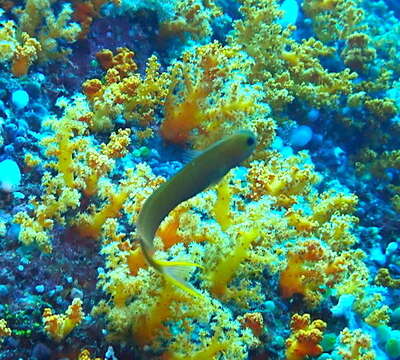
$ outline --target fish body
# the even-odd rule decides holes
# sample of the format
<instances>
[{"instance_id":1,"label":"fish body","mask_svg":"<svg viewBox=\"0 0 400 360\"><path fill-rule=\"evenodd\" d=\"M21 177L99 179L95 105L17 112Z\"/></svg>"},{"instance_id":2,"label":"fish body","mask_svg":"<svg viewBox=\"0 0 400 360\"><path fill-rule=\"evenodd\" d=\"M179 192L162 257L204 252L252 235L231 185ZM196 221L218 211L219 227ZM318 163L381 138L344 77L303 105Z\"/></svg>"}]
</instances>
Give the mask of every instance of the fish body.
<instances>
[{"instance_id":1,"label":"fish body","mask_svg":"<svg viewBox=\"0 0 400 360\"><path fill-rule=\"evenodd\" d=\"M256 145L255 135L250 131L243 130L238 132L219 141L212 145L191 161L169 180L161 185L153 193L144 203L138 217L137 228L143 253L148 263L165 276L165 278L184 290L194 295L198 295L197 290L184 280L185 273L193 267L202 267L194 263L175 261L161 261L154 258L155 250L153 240L158 227L165 217L179 204L189 199L217 182L228 172L250 156Z\"/></svg>"}]
</instances>

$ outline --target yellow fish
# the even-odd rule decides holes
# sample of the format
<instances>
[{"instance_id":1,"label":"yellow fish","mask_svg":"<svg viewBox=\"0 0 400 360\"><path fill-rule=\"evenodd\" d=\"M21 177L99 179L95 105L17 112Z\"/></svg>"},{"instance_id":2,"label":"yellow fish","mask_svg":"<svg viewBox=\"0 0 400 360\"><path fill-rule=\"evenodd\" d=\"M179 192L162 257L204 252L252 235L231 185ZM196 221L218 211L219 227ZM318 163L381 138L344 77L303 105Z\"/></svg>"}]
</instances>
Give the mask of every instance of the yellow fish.
<instances>
[{"instance_id":1,"label":"yellow fish","mask_svg":"<svg viewBox=\"0 0 400 360\"><path fill-rule=\"evenodd\" d=\"M137 226L142 251L148 263L163 275L165 279L192 295L199 296L199 291L184 279L192 267L202 267L197 264L181 261L162 261L154 258L155 249L153 242L155 234L160 224L168 214L172 210L179 204L201 192L211 185L216 183L228 172L250 156L256 145L256 137L252 131L243 130L216 142L192 160L168 181L159 186L144 203L138 217Z\"/></svg>"}]
</instances>

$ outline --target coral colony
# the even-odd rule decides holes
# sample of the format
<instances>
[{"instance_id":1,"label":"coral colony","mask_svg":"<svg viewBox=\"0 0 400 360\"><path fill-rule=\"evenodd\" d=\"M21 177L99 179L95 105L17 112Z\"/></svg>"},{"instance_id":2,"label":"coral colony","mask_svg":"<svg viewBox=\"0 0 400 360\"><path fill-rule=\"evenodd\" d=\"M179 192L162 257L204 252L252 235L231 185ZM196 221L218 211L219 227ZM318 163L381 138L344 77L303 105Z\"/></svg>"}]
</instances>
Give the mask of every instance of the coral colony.
<instances>
[{"instance_id":1,"label":"coral colony","mask_svg":"<svg viewBox=\"0 0 400 360\"><path fill-rule=\"evenodd\" d=\"M394 0L0 0L0 360L400 360L400 4Z\"/></svg>"}]
</instances>

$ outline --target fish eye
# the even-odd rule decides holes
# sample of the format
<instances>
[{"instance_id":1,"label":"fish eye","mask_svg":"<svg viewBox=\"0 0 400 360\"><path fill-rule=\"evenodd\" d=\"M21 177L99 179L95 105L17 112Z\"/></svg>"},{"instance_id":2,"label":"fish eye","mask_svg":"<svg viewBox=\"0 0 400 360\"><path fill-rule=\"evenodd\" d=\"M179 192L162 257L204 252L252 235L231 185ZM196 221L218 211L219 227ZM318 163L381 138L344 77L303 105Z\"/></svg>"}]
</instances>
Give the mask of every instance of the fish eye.
<instances>
[{"instance_id":1,"label":"fish eye","mask_svg":"<svg viewBox=\"0 0 400 360\"><path fill-rule=\"evenodd\" d=\"M248 137L247 140L247 145L250 146L254 145L255 141L254 137Z\"/></svg>"}]
</instances>

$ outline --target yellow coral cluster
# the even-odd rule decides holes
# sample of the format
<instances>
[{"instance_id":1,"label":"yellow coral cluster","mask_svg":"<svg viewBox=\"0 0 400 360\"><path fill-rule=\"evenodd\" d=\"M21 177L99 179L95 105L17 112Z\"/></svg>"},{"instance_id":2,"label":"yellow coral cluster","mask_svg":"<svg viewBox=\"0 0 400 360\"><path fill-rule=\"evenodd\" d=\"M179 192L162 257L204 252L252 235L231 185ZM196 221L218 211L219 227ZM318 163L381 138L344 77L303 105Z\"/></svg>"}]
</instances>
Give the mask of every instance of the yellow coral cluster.
<instances>
[{"instance_id":1,"label":"yellow coral cluster","mask_svg":"<svg viewBox=\"0 0 400 360\"><path fill-rule=\"evenodd\" d=\"M309 356L317 356L321 354L323 350L321 345L318 344L322 341L323 333L327 325L323 320L315 320L311 322L311 318L309 314L300 315L295 313L292 317L290 326L291 326L292 333L286 341L286 360L301 360L306 358Z\"/></svg>"},{"instance_id":2,"label":"yellow coral cluster","mask_svg":"<svg viewBox=\"0 0 400 360\"><path fill-rule=\"evenodd\" d=\"M61 11L56 15L53 10L52 6L56 0L27 0L24 7L15 7L14 10L18 18L17 24L12 21L9 21L0 23L0 40L1 44L0 61L11 61L11 70L14 75L18 77L26 75L30 67L36 60L45 61L63 57L71 51L67 47L60 46L60 40L68 43L72 43L77 39L81 29L79 25L71 22L72 12L71 4L65 3Z\"/></svg>"},{"instance_id":3,"label":"yellow coral cluster","mask_svg":"<svg viewBox=\"0 0 400 360\"><path fill-rule=\"evenodd\" d=\"M380 153L369 148L364 148L359 152L355 158L355 166L358 173L368 178L371 175L379 179L384 181L387 189L392 196L391 201L394 209L398 212L400 212L400 187L394 184L393 184L387 171L389 169L400 169L400 150L385 151Z\"/></svg>"},{"instance_id":4,"label":"yellow coral cluster","mask_svg":"<svg viewBox=\"0 0 400 360\"><path fill-rule=\"evenodd\" d=\"M250 169L245 172L247 181L243 182L235 171L230 172L220 184L178 206L162 223L155 239L156 258L192 261L204 266L193 277L202 292L203 297L193 298L165 282L159 274L145 265L141 252L133 239L129 240L124 234L115 234L117 230L115 221L107 221L102 253L106 256L106 272L101 274L99 283L112 299L110 303L101 302L95 309L95 314L105 314L109 327L109 340L132 339L141 346L149 346L153 351L163 352L166 359L183 359L189 355L196 359L210 358L222 353L226 358L245 358L248 348L257 343L248 332L244 338L238 323L258 337L262 333L263 319L248 311L250 307L264 302L267 296L261 292L263 275L266 267L271 273L280 275L282 285L289 286L299 285L296 289L285 288L288 298L296 293L305 294L307 305L311 307L320 303L329 287L345 292L351 285L350 274L357 273L352 283L362 291L367 285L367 279L360 285L360 276L366 272L361 253L350 249L355 241L350 232L356 218L351 216L357 200L354 196L330 191L318 195L314 187L318 177L304 154L284 159L270 154L273 160L268 164L257 162L250 164ZM317 352L319 347L314 332L318 330L316 324L310 322L302 331L314 334L307 339L299 335L295 344L288 346L292 359L302 359L308 354L295 350L302 347ZM204 330L198 344L189 339L197 324L209 321L209 316L216 317L211 326L213 330L224 328L236 345L223 335L219 336L219 342L208 330ZM127 204L127 212L131 214L133 224L142 204L152 189L144 186L144 191L137 191ZM298 215L315 224L309 229L293 224L291 216L299 205L308 207L307 214ZM274 186L274 191L266 187L269 170L273 174L276 169L289 174L283 181L285 186ZM234 303L242 312L236 321L228 317L219 301ZM172 341L170 324L180 324L184 330L177 333ZM257 179L260 187L256 198L248 197ZM140 174L147 179L152 178L151 172ZM279 201L285 195L293 201ZM292 244L294 238L299 245ZM147 180L141 184L150 184ZM239 343L238 336L243 336Z\"/></svg>"},{"instance_id":5,"label":"yellow coral cluster","mask_svg":"<svg viewBox=\"0 0 400 360\"><path fill-rule=\"evenodd\" d=\"M11 336L12 332L10 328L8 328L6 320L2 319L0 319L0 337L9 336Z\"/></svg>"},{"instance_id":6,"label":"yellow coral cluster","mask_svg":"<svg viewBox=\"0 0 400 360\"><path fill-rule=\"evenodd\" d=\"M370 41L368 35L361 33L356 32L347 37L346 46L341 54L341 55L344 60L344 64L350 68L350 69L359 73L365 72L368 68L368 65L373 62L376 57L376 49L368 46Z\"/></svg>"},{"instance_id":7,"label":"yellow coral cluster","mask_svg":"<svg viewBox=\"0 0 400 360\"><path fill-rule=\"evenodd\" d=\"M80 324L84 316L82 309L82 301L78 298L74 298L71 304L68 308L65 314L59 315L53 314L51 309L49 308L44 309L43 316L43 321L46 333L53 339L58 342L65 338L76 326Z\"/></svg>"},{"instance_id":8,"label":"yellow coral cluster","mask_svg":"<svg viewBox=\"0 0 400 360\"><path fill-rule=\"evenodd\" d=\"M87 115L90 129L96 131L107 131L112 128L117 117L122 116L129 121L134 121L140 125L147 126L153 122L156 109L164 109L164 117L160 130L164 140L181 144L190 141L195 148L204 148L225 135L242 128L251 127L259 136L258 147L265 149L270 143L274 134L274 121L265 117L269 114L269 107L261 101L263 95L259 85L250 85L247 76L252 61L235 47L222 46L218 41L207 45L197 47L184 53L181 61L176 61L167 71L160 74L159 70L160 66L155 56L149 58L144 79L136 73L137 67L133 59L134 53L126 48L118 48L115 54L108 50L103 50L96 55L106 73L103 80L91 79L84 82L83 89L90 103L90 111Z\"/></svg>"},{"instance_id":9,"label":"yellow coral cluster","mask_svg":"<svg viewBox=\"0 0 400 360\"><path fill-rule=\"evenodd\" d=\"M308 17L312 19L312 23L314 31L318 38L324 42L341 39L347 39L348 36L358 30L362 30L363 26L360 24L364 17L364 12L359 5L360 5L360 0L304 0L302 3L303 10Z\"/></svg>"},{"instance_id":10,"label":"yellow coral cluster","mask_svg":"<svg viewBox=\"0 0 400 360\"><path fill-rule=\"evenodd\" d=\"M99 285L109 297L109 301L100 301L92 314L103 314L107 322L110 341L133 341L141 348L162 355L164 359L247 359L250 349L259 345L257 338L264 332L263 316L253 310L270 297L263 289L266 271L278 277L282 296L285 300L299 293L309 308L319 305L327 294L352 294L356 296L355 309L374 327L386 321L387 309L382 307L363 314L366 303L361 301L370 278L360 250L351 250L356 241L351 229L358 219L353 215L357 202L356 196L332 188L319 193L316 186L320 180L306 153L285 157L267 149L274 136L274 121L268 117L271 107L276 114L297 97L314 107L337 106L338 98L353 93L355 74L348 69L332 73L322 66L320 57L332 56L334 49L311 37L299 43L291 37L295 27L282 28L277 19L282 15L275 0L240 0L242 19L236 20L227 45L216 42L189 49L163 73L155 55L148 59L145 76L139 75L133 52L125 48L100 51L97 56L105 74L102 79L89 79L82 85L86 98L75 97L73 104L60 99L59 105L65 109L61 119L52 118L45 124L53 133L42 140L46 159L41 161L28 154L25 159L27 166L44 166L49 170L42 178L43 196L31 199L32 211L16 213L15 221L21 225L20 240L28 244L34 242L44 251L51 252L50 231L55 223L72 229L81 237L101 239L106 270L99 275ZM147 164L139 164L118 175L118 182L111 182L116 163L128 153L132 133L130 129L118 129L102 145L96 142L89 131L111 131L120 116L145 127L137 136L140 140L152 135L157 111L162 109L161 134L165 140L181 144L189 142L199 150L237 129L250 128L257 134L258 144L254 156L243 168L233 170L216 186L180 205L170 213L161 225L154 240L157 259L191 261L203 266L188 275L203 295L194 299L164 281L162 276L146 263L135 230L128 236L118 220L122 215L134 226L145 199L166 179L155 176ZM339 19L332 27L336 30L331 36L346 39L347 45L342 55L352 70L367 71L361 66L374 61L375 54L367 35L355 32L362 15L352 1L308 0L302 6L316 24L327 16ZM209 19L221 13L213 1L178 0L179 16L160 26L163 34L191 33L194 38L210 35ZM292 333L287 342L287 359L298 360L321 354L320 342L326 325L322 320L311 321L311 316L295 314L291 323ZM67 24L71 13L69 8L62 9L58 20L42 7L29 0L25 11L37 11L30 24L21 16L21 26L27 34L38 37L43 51L54 50L49 34L39 30L43 13L50 17L43 23L50 29L53 22ZM44 313L45 328L49 336L60 342L83 318L80 301L75 299L65 315L55 315L47 308ZM348 102L356 106L362 105L383 121L391 117L390 99L374 99L360 87ZM343 355L364 355L369 342L350 342L349 332L342 331ZM67 33L54 32L55 35L73 41L77 29L75 25ZM13 39L12 25L1 28L0 33ZM235 316L222 302L228 302L235 307ZM91 354L83 350L78 358L89 359Z\"/></svg>"},{"instance_id":11,"label":"yellow coral cluster","mask_svg":"<svg viewBox=\"0 0 400 360\"><path fill-rule=\"evenodd\" d=\"M145 77L142 79L140 75L136 72L137 66L133 59L134 53L126 48L118 48L115 54L108 50L104 50L98 53L97 57L99 61L106 73L103 81L96 79L92 79L88 80L83 83L83 91L87 97L90 103L91 111L89 115L90 123L90 129L96 131L108 131L114 127L114 122L117 116L123 116L128 121L134 121L142 126L149 125L154 119L154 115L157 108L163 105L167 91L169 80L169 76L165 73L160 74L160 65L155 55L148 59Z\"/></svg>"},{"instance_id":12,"label":"yellow coral cluster","mask_svg":"<svg viewBox=\"0 0 400 360\"><path fill-rule=\"evenodd\" d=\"M161 37L179 36L183 38L185 34L190 34L191 37L195 39L202 39L212 35L212 29L211 24L212 20L221 15L222 15L222 10L216 4L215 0L180 0L175 3L174 12L175 13L173 17L165 21L160 24L160 33Z\"/></svg>"},{"instance_id":13,"label":"yellow coral cluster","mask_svg":"<svg viewBox=\"0 0 400 360\"><path fill-rule=\"evenodd\" d=\"M400 288L400 280L398 279L393 278L390 274L389 270L386 268L383 268L379 269L375 279L375 281L378 285L387 287L392 288Z\"/></svg>"},{"instance_id":14,"label":"yellow coral cluster","mask_svg":"<svg viewBox=\"0 0 400 360\"><path fill-rule=\"evenodd\" d=\"M71 21L73 10L70 4L66 3L63 5L61 11L56 15L53 11L52 6L56 0L26 0L25 7L15 10L20 13L19 22L19 31L28 33L28 35L37 39L41 46L41 51L39 54L39 60L47 60L61 57L68 53L70 50L59 45L58 40L62 40L71 43L77 39L81 30L78 24Z\"/></svg>"},{"instance_id":15,"label":"yellow coral cluster","mask_svg":"<svg viewBox=\"0 0 400 360\"><path fill-rule=\"evenodd\" d=\"M321 65L319 57L332 55L334 49L326 46L313 38L305 39L300 43L296 42L291 36L296 27L291 26L284 28L275 20L283 15L275 1L241 0L242 5L239 9L244 18L234 22L234 31L228 38L228 42L234 46L238 46L254 59L254 64L251 71L250 78L253 82L261 82L266 100L277 113L296 98L302 99L312 106L319 108L323 106L336 107L340 95L349 94L353 87L352 80L358 76L348 69L338 72L329 72Z\"/></svg>"},{"instance_id":16,"label":"yellow coral cluster","mask_svg":"<svg viewBox=\"0 0 400 360\"><path fill-rule=\"evenodd\" d=\"M38 53L41 49L40 43L34 38L30 37L28 33L24 32L18 38L16 26L13 21L0 22L0 62L8 61L12 61L12 71L15 76L21 76L26 74L30 66L38 57Z\"/></svg>"},{"instance_id":17,"label":"yellow coral cluster","mask_svg":"<svg viewBox=\"0 0 400 360\"><path fill-rule=\"evenodd\" d=\"M370 337L362 332L362 330L358 329L352 331L346 328L341 331L340 336L340 341L343 346L339 349L339 353L343 359L348 360L375 360L375 353L372 349L372 342Z\"/></svg>"},{"instance_id":18,"label":"yellow coral cluster","mask_svg":"<svg viewBox=\"0 0 400 360\"><path fill-rule=\"evenodd\" d=\"M180 144L190 141L197 148L205 148L223 136L232 132L237 129L252 128L256 133L260 133L261 140L259 146L264 148L269 145L274 133L274 122L270 119L266 118L269 112L268 107L261 102L262 94L260 86L253 86L248 83L247 77L250 67L250 59L242 54L237 47L222 46L219 42L214 42L184 53L181 61L175 62L170 69L171 82L166 99L164 119L161 126L161 135L168 141Z\"/></svg>"},{"instance_id":19,"label":"yellow coral cluster","mask_svg":"<svg viewBox=\"0 0 400 360\"><path fill-rule=\"evenodd\" d=\"M160 282L161 278L150 269L140 271L136 277L130 277L126 279L126 283L119 284L129 292L127 301L119 306L115 307L102 303L97 306L95 313L105 312L110 325L110 331L109 340L127 338L141 346L150 346L153 351L162 352L165 359L211 359L224 354L224 358L246 359L249 348L258 344L258 342L250 330L241 328L240 323L232 318L230 313L223 308L220 303L206 296L196 299L192 299L169 284ZM173 335L169 330L168 323L180 323L181 331ZM191 341L191 334L197 326L206 325L201 333L197 335L196 342ZM123 274L124 263L119 270L121 276ZM168 345L164 342L168 338Z\"/></svg>"},{"instance_id":20,"label":"yellow coral cluster","mask_svg":"<svg viewBox=\"0 0 400 360\"><path fill-rule=\"evenodd\" d=\"M93 238L98 238L103 225L108 218L118 217L124 202L130 193L129 188L134 180L122 180L118 188L102 180L111 172L115 164L115 160L124 156L130 143L130 129L120 130L115 133L111 134L109 142L98 146L94 145L91 138L87 135L88 125L84 120L88 110L87 105L82 97L77 97L71 104L61 99L58 104L65 109L62 119L50 119L45 123L53 130L53 134L42 139L42 144L46 149L45 154L48 160L43 164L53 172L46 172L42 178L42 185L45 191L40 198L31 198L33 209L32 213L20 212L15 215L14 221L22 226L18 238L25 244L36 243L44 252L51 252L52 247L48 232L53 228L55 222L62 225L73 227L82 236ZM96 194L104 201L99 207L84 207L82 212L77 211L81 204L89 199ZM66 212L73 210L76 219L65 217Z\"/></svg>"},{"instance_id":21,"label":"yellow coral cluster","mask_svg":"<svg viewBox=\"0 0 400 360\"><path fill-rule=\"evenodd\" d=\"M83 349L79 354L77 360L102 360L101 358L95 357L97 358L92 358L89 350L87 349Z\"/></svg>"}]
</instances>

